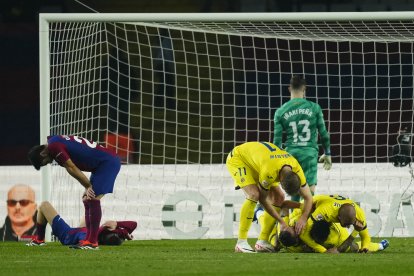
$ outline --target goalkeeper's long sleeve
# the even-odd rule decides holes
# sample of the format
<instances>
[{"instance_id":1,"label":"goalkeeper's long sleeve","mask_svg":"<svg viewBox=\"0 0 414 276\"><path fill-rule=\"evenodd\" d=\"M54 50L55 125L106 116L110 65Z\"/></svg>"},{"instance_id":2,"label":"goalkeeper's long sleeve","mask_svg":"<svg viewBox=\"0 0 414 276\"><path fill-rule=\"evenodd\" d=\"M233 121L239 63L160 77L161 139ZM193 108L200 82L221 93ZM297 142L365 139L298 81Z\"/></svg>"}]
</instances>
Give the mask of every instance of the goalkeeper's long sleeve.
<instances>
[{"instance_id":1,"label":"goalkeeper's long sleeve","mask_svg":"<svg viewBox=\"0 0 414 276\"><path fill-rule=\"evenodd\" d=\"M330 147L330 136L326 128L322 110L319 108L318 116L317 121L318 132L319 132L321 139L322 145L326 154L330 155L331 154Z\"/></svg>"},{"instance_id":2,"label":"goalkeeper's long sleeve","mask_svg":"<svg viewBox=\"0 0 414 276\"><path fill-rule=\"evenodd\" d=\"M277 147L282 148L282 142L283 128L280 122L280 116L278 115L278 111L276 111L274 117L274 132L273 145L274 143Z\"/></svg>"}]
</instances>

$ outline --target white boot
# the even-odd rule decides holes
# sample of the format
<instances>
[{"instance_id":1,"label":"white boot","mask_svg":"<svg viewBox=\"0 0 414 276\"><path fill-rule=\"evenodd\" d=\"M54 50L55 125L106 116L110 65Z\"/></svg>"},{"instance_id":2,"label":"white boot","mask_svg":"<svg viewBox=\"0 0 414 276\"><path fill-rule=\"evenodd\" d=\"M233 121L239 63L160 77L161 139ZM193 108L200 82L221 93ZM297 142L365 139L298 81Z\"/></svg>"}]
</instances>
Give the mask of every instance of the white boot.
<instances>
[{"instance_id":1,"label":"white boot","mask_svg":"<svg viewBox=\"0 0 414 276\"><path fill-rule=\"evenodd\" d=\"M256 253L252 247L251 247L247 241L248 240L238 240L235 247L235 252L248 253Z\"/></svg>"},{"instance_id":2,"label":"white boot","mask_svg":"<svg viewBox=\"0 0 414 276\"><path fill-rule=\"evenodd\" d=\"M273 253L275 252L275 248L267 241L263 240L257 240L256 245L255 243L255 248L256 252L261 253Z\"/></svg>"}]
</instances>

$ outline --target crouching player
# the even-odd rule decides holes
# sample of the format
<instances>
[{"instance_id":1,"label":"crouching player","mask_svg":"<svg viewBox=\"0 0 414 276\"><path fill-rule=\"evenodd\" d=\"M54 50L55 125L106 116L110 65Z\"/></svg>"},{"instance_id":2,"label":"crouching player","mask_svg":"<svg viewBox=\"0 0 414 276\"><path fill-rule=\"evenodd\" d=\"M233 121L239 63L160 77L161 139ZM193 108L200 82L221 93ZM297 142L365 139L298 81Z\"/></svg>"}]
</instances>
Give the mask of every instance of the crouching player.
<instances>
[{"instance_id":1,"label":"crouching player","mask_svg":"<svg viewBox=\"0 0 414 276\"><path fill-rule=\"evenodd\" d=\"M78 246L83 249L93 249L98 247L98 231L102 214L100 200L106 193L112 193L115 181L121 167L120 160L116 153L92 141L76 136L57 135L48 137L47 144L35 146L29 151L28 156L30 162L37 170L55 160L61 166L85 188L85 196L83 199L85 210L85 221L87 230L87 234L85 240L81 240ZM81 171L91 172L90 179Z\"/></svg>"},{"instance_id":2,"label":"crouching player","mask_svg":"<svg viewBox=\"0 0 414 276\"><path fill-rule=\"evenodd\" d=\"M364 211L353 201L347 198L337 195L318 195L313 198L314 210L311 215L306 224L305 229L300 236L300 239L315 252L322 253L327 252L328 248L314 240L310 235L313 224L317 221L323 220L330 224L338 223L342 228L348 228L352 225L354 229L347 243L348 247L351 245L351 240L358 235L361 237L361 245L358 252L363 253L367 253L371 247L371 238L368 230ZM329 249L331 250L336 251L333 249Z\"/></svg>"},{"instance_id":3,"label":"crouching player","mask_svg":"<svg viewBox=\"0 0 414 276\"><path fill-rule=\"evenodd\" d=\"M240 189L244 192L245 199L240 211L240 219L238 239L235 247L235 251L244 253L267 252L274 252L274 248L267 241L276 221L277 220L283 230L288 227L279 214L280 210L280 206L284 200L284 194L280 185L287 194L292 195L298 194L304 198L303 214L295 224L295 228L289 230L301 233L310 213L312 206L312 196L306 181L303 171L296 159L286 152L272 144L267 142L247 142L234 148L229 154L226 161L226 166L234 181L236 191ZM251 226L256 205L259 200L265 210L262 220L262 224L261 232L255 245L255 250L253 250L247 241L248 232Z\"/></svg>"},{"instance_id":4,"label":"crouching player","mask_svg":"<svg viewBox=\"0 0 414 276\"><path fill-rule=\"evenodd\" d=\"M41 246L46 245L45 240L45 231L47 223L51 225L53 233L59 240L62 245L68 245L75 249L79 249L81 248L76 246L80 241L86 239L87 231L86 227L83 226L75 228L70 227L60 216L50 202L45 201L40 204L38 209L36 225L37 229L37 236L29 243L25 245L30 246ZM136 221L107 221L98 229L98 239L99 245L120 245L125 240L131 240L132 236L131 234L137 226ZM92 248L83 248L87 250Z\"/></svg>"},{"instance_id":5,"label":"crouching player","mask_svg":"<svg viewBox=\"0 0 414 276\"><path fill-rule=\"evenodd\" d=\"M343 227L348 228L352 225L354 229L351 235L355 237L359 234L362 244L359 252L366 253L369 251L369 246L371 242L371 238L368 230L364 211L353 201L340 195L318 195L314 197L314 206L315 208L307 222L306 227L310 230L314 222L320 220L324 220L330 223L338 223ZM321 253L325 252L327 248L315 242L310 236L310 231L304 231L300 238L314 250Z\"/></svg>"}]
</instances>

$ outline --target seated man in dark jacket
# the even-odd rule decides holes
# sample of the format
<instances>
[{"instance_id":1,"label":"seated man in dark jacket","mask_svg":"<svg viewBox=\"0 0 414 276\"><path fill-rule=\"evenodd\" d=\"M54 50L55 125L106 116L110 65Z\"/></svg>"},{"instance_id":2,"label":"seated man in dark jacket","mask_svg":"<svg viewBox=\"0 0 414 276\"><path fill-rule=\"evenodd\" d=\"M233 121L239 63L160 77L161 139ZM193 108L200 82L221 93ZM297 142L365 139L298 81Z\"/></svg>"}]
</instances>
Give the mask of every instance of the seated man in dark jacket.
<instances>
[{"instance_id":1,"label":"seated man in dark jacket","mask_svg":"<svg viewBox=\"0 0 414 276\"><path fill-rule=\"evenodd\" d=\"M35 200L35 192L30 186L23 184L17 184L10 188L7 194L7 216L4 224L2 228L0 228L0 241L30 241L36 234L36 229L35 225L36 217L36 212L37 206Z\"/></svg>"}]
</instances>

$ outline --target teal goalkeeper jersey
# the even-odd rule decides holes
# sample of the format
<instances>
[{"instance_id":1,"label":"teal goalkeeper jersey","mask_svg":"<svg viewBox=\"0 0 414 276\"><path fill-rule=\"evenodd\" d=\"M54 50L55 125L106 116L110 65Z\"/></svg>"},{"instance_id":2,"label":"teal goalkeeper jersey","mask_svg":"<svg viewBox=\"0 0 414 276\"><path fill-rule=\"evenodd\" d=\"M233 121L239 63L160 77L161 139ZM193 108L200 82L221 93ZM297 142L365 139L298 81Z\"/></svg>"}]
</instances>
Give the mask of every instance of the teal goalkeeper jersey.
<instances>
[{"instance_id":1,"label":"teal goalkeeper jersey","mask_svg":"<svg viewBox=\"0 0 414 276\"><path fill-rule=\"evenodd\" d=\"M302 98L294 98L285 103L275 112L274 119L274 139L273 143L279 147L282 147L282 135L284 129L286 132L286 137L285 148L306 147L314 148L318 151L318 133L320 133L322 145L325 151L325 153L330 154L330 139L329 134L326 129L322 111L320 106L316 103L307 100Z\"/></svg>"}]
</instances>

